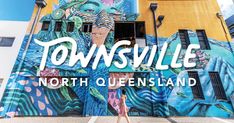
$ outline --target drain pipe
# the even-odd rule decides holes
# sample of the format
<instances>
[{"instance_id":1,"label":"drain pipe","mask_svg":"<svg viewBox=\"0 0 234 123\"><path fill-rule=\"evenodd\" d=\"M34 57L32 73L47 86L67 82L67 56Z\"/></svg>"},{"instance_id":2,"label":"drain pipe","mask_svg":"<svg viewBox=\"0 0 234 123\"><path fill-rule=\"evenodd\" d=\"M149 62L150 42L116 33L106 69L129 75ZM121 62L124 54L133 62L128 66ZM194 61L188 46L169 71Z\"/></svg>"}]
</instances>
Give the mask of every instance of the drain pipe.
<instances>
[{"instance_id":1,"label":"drain pipe","mask_svg":"<svg viewBox=\"0 0 234 123\"><path fill-rule=\"evenodd\" d=\"M39 19L42 8L46 7L47 3L46 4L45 0L36 0L36 4L38 7L37 14L36 12L35 18L33 22L32 27L29 34L29 38L28 38L26 46L25 46L21 61L20 62L19 64L16 72L20 72L21 69L24 62L25 56L26 58L27 51L31 42L32 38L36 28L37 23ZM18 77L18 73L17 75L16 79Z\"/></svg>"},{"instance_id":2,"label":"drain pipe","mask_svg":"<svg viewBox=\"0 0 234 123\"><path fill-rule=\"evenodd\" d=\"M34 30L35 32L36 25L39 19L42 8L46 7L47 3L43 0L36 0L36 4L38 7L38 8L35 18L33 22L32 27L29 34L29 38L28 38L26 46L25 46L21 61L20 62L17 68L16 72L18 72L18 74L16 74L16 76L13 81L14 83L17 79L22 66L27 53L27 51L28 49L33 36ZM0 99L1 101L4 94L4 91L0 96Z\"/></svg>"},{"instance_id":3,"label":"drain pipe","mask_svg":"<svg viewBox=\"0 0 234 123\"><path fill-rule=\"evenodd\" d=\"M159 43L158 36L158 30L157 30L162 24L163 19L164 21L164 15L159 15L157 19L156 20L156 11L158 7L158 4L156 3L151 3L150 6L151 12L152 10L154 25L154 30L156 41L156 43L157 47ZM158 77L161 78L162 78L162 74L160 70L158 70ZM152 110L152 115L155 116L157 115L155 114L154 113L154 104L156 103L153 103L152 108L153 112ZM158 50L159 48L157 48L156 52L156 56L157 60L159 56L158 52L160 50ZM159 21L159 23L157 26L157 20ZM152 95L151 98L152 100Z\"/></svg>"},{"instance_id":4,"label":"drain pipe","mask_svg":"<svg viewBox=\"0 0 234 123\"><path fill-rule=\"evenodd\" d=\"M156 3L151 3L150 6L151 11L152 11L153 17L154 27L154 31L156 40L156 44L158 47L158 39L157 24L156 15L156 11L158 7L158 4ZM152 105L152 116L155 116L154 111L154 102ZM157 46L156 53L156 57L158 60L158 48ZM162 72L158 71L159 76L161 79L161 73ZM153 101L152 95L151 98Z\"/></svg>"},{"instance_id":5,"label":"drain pipe","mask_svg":"<svg viewBox=\"0 0 234 123\"><path fill-rule=\"evenodd\" d=\"M22 58L17 68L17 71L15 71L19 73L17 74L16 75L16 76L13 81L14 83L17 79L22 66L27 53L27 51L28 49L33 36L33 34L35 30L37 22L38 22L41 11L41 9L45 7L47 5L45 1L43 0L36 0L36 4L38 7L38 8L34 21L32 25L32 27L30 31L29 38L27 41L27 43L25 47L25 49L23 53ZM12 105L13 104L9 104L8 106L7 104L5 108L4 106L4 112L1 113L5 113L9 111L10 109L11 111ZM0 96L0 101L1 101L4 94L4 92L0 94L3 94L1 95ZM15 91L13 89L13 94L11 95L14 95ZM13 98L14 97L11 97L11 101ZM4 90L5 92L5 89Z\"/></svg>"},{"instance_id":6,"label":"drain pipe","mask_svg":"<svg viewBox=\"0 0 234 123\"><path fill-rule=\"evenodd\" d=\"M225 37L228 42L228 44L233 55L234 57L234 52L230 43L230 41L228 37L228 31L227 31L223 22L222 14L218 13L216 13L217 18L219 19L223 29L225 33Z\"/></svg>"},{"instance_id":7,"label":"drain pipe","mask_svg":"<svg viewBox=\"0 0 234 123\"><path fill-rule=\"evenodd\" d=\"M155 11L157 10L158 6L158 4L156 3L151 3L150 6L151 12L152 10L154 24L154 30L156 41L156 45L158 45L158 38L157 25L156 15ZM158 52L158 47L157 50Z\"/></svg>"}]
</instances>

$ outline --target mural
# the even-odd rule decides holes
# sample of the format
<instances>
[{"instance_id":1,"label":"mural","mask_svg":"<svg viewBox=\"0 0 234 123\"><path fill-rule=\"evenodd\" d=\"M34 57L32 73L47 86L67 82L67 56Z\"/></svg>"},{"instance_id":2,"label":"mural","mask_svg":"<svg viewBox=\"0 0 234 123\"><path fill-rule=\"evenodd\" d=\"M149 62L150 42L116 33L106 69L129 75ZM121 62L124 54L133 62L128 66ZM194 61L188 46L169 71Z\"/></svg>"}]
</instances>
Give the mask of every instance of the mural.
<instances>
[{"instance_id":1,"label":"mural","mask_svg":"<svg viewBox=\"0 0 234 123\"><path fill-rule=\"evenodd\" d=\"M95 84L96 79L101 77L107 81L109 77L112 78L154 78L156 79L161 78L164 83L168 77L174 80L181 78L188 78L188 70L184 68L178 69L170 69L163 71L157 71L154 66L146 67L147 59L144 60L140 67L134 68L131 60L133 56L132 53L126 54L128 58L129 63L127 67L121 70L112 66L109 68L104 65L104 59L101 60L96 70L91 69L93 58L87 68L82 68L79 62L74 67L69 67L67 61L60 66L56 66L51 63L50 59L47 60L46 69L43 71L39 71L39 66L42 58L43 48L38 45L32 40L21 70L17 72L17 66L22 59L22 55L28 36L26 36L21 48L2 100L0 104L0 117L28 116L64 116L68 115L87 116L96 116L117 115L119 108L118 104L121 93L121 89L125 89L127 93L127 105L129 108L129 115L134 116L158 116L162 117L171 116L205 116L230 117L234 115L234 110L229 97L234 93L234 58L231 49L234 45L232 42L230 46L227 42L223 42L209 39L211 50L200 50L194 51L198 57L193 60L197 62L196 68L190 70L198 71L205 99L203 100L195 100L189 86L182 87L178 86L172 87L154 85L154 87L146 86L120 87L118 84L114 87L108 87L108 82L106 87L100 87ZM62 37L73 37L77 42L78 52L82 52L86 55L88 53L90 46L94 43L99 46L103 44L110 50L114 43L114 21L133 21L137 20L136 6L134 0L60 0L58 5L55 5L52 13L41 18L40 22L49 22L48 30L42 30L32 38L47 42ZM53 76L58 76L75 77L79 78L90 77L88 86L79 86L79 84L72 86L72 83L67 87L56 88L52 89L42 86L38 86L38 76L44 77ZM214 71L219 72L228 101L217 100L214 93L208 73L210 71ZM168 42L169 46L163 63L171 62L176 45L181 43L178 32L176 32L171 37L159 38L159 43L158 47L161 48L164 42ZM154 36L146 35L146 44L151 47L156 44ZM82 32L82 26L86 23L92 23L92 33ZM191 43L199 44L196 33L189 31L189 36ZM67 31L69 22L74 22L75 26L73 31ZM184 58L185 52L181 50L179 62ZM60 22L62 25L61 29L56 29L56 22ZM71 44L67 43L63 43L64 46L71 50ZM120 59L116 53L113 61L119 61ZM58 46L53 46L50 50L49 54ZM139 49L140 54L143 49ZM78 79L76 83L81 83Z\"/></svg>"}]
</instances>

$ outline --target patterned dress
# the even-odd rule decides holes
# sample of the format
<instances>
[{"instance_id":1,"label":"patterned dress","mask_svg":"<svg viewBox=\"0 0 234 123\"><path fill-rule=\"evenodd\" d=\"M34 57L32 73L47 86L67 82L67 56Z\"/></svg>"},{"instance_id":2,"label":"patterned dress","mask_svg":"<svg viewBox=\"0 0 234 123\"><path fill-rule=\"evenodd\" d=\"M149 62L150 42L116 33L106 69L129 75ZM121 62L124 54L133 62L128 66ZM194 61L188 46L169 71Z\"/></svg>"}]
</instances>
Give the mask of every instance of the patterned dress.
<instances>
[{"instance_id":1,"label":"patterned dress","mask_svg":"<svg viewBox=\"0 0 234 123\"><path fill-rule=\"evenodd\" d=\"M128 111L128 109L125 102L126 98L126 96L122 96L120 99L119 106L120 109L119 114L121 116L125 116L125 115Z\"/></svg>"}]
</instances>

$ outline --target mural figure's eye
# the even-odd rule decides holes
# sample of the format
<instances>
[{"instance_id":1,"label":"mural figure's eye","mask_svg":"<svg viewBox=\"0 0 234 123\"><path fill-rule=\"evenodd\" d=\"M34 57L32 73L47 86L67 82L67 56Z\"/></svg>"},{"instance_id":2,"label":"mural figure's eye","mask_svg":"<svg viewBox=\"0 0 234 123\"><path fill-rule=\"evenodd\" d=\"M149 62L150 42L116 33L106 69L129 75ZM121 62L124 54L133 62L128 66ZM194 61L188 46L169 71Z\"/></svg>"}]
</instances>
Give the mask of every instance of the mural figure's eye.
<instances>
[{"instance_id":1,"label":"mural figure's eye","mask_svg":"<svg viewBox=\"0 0 234 123\"><path fill-rule=\"evenodd\" d=\"M96 10L88 9L86 10L85 11L85 12L90 13L94 13L95 11Z\"/></svg>"},{"instance_id":2,"label":"mural figure's eye","mask_svg":"<svg viewBox=\"0 0 234 123\"><path fill-rule=\"evenodd\" d=\"M96 2L92 2L90 1L84 4L80 7L80 11L88 14L96 14L100 11L101 7L102 6L98 3Z\"/></svg>"},{"instance_id":3,"label":"mural figure's eye","mask_svg":"<svg viewBox=\"0 0 234 123\"><path fill-rule=\"evenodd\" d=\"M116 15L114 16L118 15L121 15L121 12L118 10L116 9L118 8L112 7L107 10L110 15Z\"/></svg>"}]
</instances>

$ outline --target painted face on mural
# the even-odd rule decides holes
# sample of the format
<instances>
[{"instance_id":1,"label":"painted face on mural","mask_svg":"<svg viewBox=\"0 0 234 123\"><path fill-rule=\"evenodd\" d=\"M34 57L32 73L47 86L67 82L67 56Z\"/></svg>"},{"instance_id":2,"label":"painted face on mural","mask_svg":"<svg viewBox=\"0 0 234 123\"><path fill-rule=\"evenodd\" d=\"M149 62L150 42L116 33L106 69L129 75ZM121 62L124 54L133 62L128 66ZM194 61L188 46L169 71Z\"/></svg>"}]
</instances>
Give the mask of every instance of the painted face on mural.
<instances>
[{"instance_id":1,"label":"painted face on mural","mask_svg":"<svg viewBox=\"0 0 234 123\"><path fill-rule=\"evenodd\" d=\"M123 2L122 0L121 0L117 2L116 2L113 0L86 0L88 1L84 3L84 4L79 7L79 11L86 14L96 15L100 13L100 12L104 10L105 11L112 16L121 16L121 7L120 7Z\"/></svg>"},{"instance_id":2,"label":"painted face on mural","mask_svg":"<svg viewBox=\"0 0 234 123\"><path fill-rule=\"evenodd\" d=\"M110 29L103 27L98 27L95 25L94 24L92 31L92 40L93 44L97 44L98 47L104 44L105 42L105 40L107 36L110 31Z\"/></svg>"},{"instance_id":3,"label":"painted face on mural","mask_svg":"<svg viewBox=\"0 0 234 123\"><path fill-rule=\"evenodd\" d=\"M112 17L108 17L110 16L104 11L103 11L99 13L97 18L94 24L93 23L92 32L92 39L93 43L98 45L99 46L105 43L105 40L108 34L113 27L114 25L114 21Z\"/></svg>"},{"instance_id":4,"label":"painted face on mural","mask_svg":"<svg viewBox=\"0 0 234 123\"><path fill-rule=\"evenodd\" d=\"M119 5L124 1L115 2L114 0L88 0L83 4L75 9L75 11L73 7L73 12L77 14L74 14L81 17L87 22L93 22L92 33L91 38L92 36L92 41L93 43L98 45L99 46L105 43L105 41L110 31L113 29L114 25L114 20L116 21L121 19L121 14Z\"/></svg>"}]
</instances>

